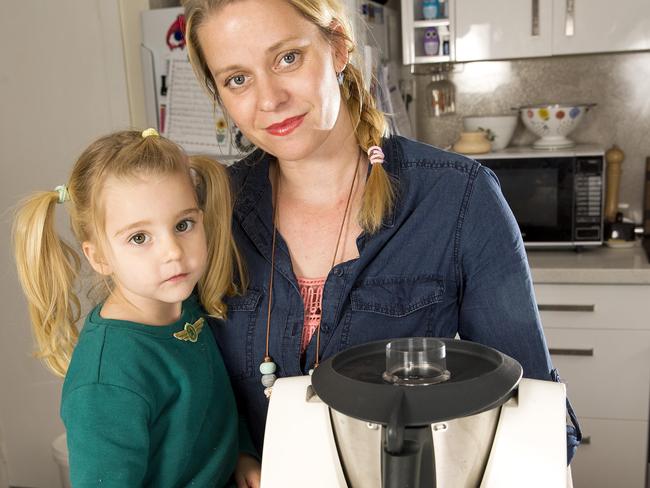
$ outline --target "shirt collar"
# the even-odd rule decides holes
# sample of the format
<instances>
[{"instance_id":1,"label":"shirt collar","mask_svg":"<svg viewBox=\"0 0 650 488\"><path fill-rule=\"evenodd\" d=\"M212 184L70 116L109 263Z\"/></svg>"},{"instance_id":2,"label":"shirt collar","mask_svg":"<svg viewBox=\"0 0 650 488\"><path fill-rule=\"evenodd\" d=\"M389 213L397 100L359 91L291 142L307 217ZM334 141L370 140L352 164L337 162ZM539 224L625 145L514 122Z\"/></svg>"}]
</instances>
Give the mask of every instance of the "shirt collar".
<instances>
[{"instance_id":1,"label":"shirt collar","mask_svg":"<svg viewBox=\"0 0 650 488\"><path fill-rule=\"evenodd\" d=\"M235 216L241 221L245 220L248 215L253 209L257 209L262 222L271 222L272 216L272 205L264 204L271 201L271 187L269 179L269 166L274 157L259 149L237 162L233 170L235 172L242 172L243 179L238 186L234 210ZM396 137L383 138L381 146L385 156L384 168L388 173L393 181L397 199L399 202L399 187L400 167L403 160L403 153ZM384 218L382 225L391 228L394 224L396 209L395 207L392 212Z\"/></svg>"}]
</instances>

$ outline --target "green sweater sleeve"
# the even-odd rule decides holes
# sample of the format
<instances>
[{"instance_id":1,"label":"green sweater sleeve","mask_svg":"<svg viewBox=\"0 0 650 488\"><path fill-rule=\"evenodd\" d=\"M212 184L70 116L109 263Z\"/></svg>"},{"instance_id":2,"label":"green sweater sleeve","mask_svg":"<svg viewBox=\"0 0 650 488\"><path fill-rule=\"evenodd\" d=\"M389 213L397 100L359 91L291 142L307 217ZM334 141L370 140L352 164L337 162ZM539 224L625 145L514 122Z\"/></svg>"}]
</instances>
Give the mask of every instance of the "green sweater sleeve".
<instances>
[{"instance_id":1,"label":"green sweater sleeve","mask_svg":"<svg viewBox=\"0 0 650 488\"><path fill-rule=\"evenodd\" d=\"M239 417L239 452L242 453L248 454L252 456L261 462L261 457L253 445L246 421L245 421L240 412Z\"/></svg>"},{"instance_id":2,"label":"green sweater sleeve","mask_svg":"<svg viewBox=\"0 0 650 488\"><path fill-rule=\"evenodd\" d=\"M62 418L66 427L72 485L76 488L94 487L101 486L105 488L142 486L147 468L150 441L148 425L150 413L148 404L140 395L121 387L102 384L87 384L72 390L62 399Z\"/></svg>"}]
</instances>

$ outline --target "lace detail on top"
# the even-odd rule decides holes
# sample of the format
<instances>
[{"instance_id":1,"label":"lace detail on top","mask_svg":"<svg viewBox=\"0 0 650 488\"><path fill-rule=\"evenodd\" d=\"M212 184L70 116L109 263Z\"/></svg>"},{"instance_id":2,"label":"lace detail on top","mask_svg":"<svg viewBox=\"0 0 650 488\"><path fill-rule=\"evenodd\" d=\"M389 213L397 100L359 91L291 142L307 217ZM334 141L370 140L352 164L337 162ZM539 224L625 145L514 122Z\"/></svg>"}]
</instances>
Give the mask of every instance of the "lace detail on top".
<instances>
[{"instance_id":1,"label":"lace detail on top","mask_svg":"<svg viewBox=\"0 0 650 488\"><path fill-rule=\"evenodd\" d=\"M297 278L297 280L304 306L304 320L301 343L301 347L300 351L302 356L314 333L321 322L322 312L322 303L323 291L326 278L307 279L305 278Z\"/></svg>"}]
</instances>

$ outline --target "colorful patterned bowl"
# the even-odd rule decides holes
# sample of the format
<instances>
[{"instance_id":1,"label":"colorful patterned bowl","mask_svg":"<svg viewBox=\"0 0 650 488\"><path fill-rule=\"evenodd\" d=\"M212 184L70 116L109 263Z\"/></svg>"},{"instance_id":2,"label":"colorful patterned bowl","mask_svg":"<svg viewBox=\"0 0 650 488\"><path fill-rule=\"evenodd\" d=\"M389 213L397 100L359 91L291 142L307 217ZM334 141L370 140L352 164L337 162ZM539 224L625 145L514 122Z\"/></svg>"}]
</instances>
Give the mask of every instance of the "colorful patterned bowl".
<instances>
[{"instance_id":1,"label":"colorful patterned bowl","mask_svg":"<svg viewBox=\"0 0 650 488\"><path fill-rule=\"evenodd\" d=\"M552 149L573 147L576 143L565 137L575 129L582 119L585 113L589 111L596 104L543 104L545 105L525 106L519 107L521 118L526 128L541 138L533 143L533 148L538 149Z\"/></svg>"}]
</instances>

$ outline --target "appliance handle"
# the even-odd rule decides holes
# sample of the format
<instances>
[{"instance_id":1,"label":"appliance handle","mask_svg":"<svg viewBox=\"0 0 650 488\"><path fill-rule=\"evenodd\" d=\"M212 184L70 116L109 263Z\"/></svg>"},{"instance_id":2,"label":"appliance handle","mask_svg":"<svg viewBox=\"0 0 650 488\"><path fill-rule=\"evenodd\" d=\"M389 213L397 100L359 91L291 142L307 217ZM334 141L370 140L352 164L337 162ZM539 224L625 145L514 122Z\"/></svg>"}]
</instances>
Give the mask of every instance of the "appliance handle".
<instances>
[{"instance_id":1,"label":"appliance handle","mask_svg":"<svg viewBox=\"0 0 650 488\"><path fill-rule=\"evenodd\" d=\"M531 23L532 21L531 28L531 35L534 37L538 37L540 34L540 28L539 21L540 23L539 14L539 0L532 0L532 5L531 3L532 10Z\"/></svg>"},{"instance_id":2,"label":"appliance handle","mask_svg":"<svg viewBox=\"0 0 650 488\"><path fill-rule=\"evenodd\" d=\"M592 348L585 349L567 348L549 348L549 353L552 355L577 356L594 356L594 349Z\"/></svg>"},{"instance_id":3,"label":"appliance handle","mask_svg":"<svg viewBox=\"0 0 650 488\"><path fill-rule=\"evenodd\" d=\"M538 311L543 312L549 311L568 312L595 312L595 304L538 304Z\"/></svg>"},{"instance_id":4,"label":"appliance handle","mask_svg":"<svg viewBox=\"0 0 650 488\"><path fill-rule=\"evenodd\" d=\"M575 0L566 0L565 25L565 36L569 37L574 36L575 24Z\"/></svg>"}]
</instances>

